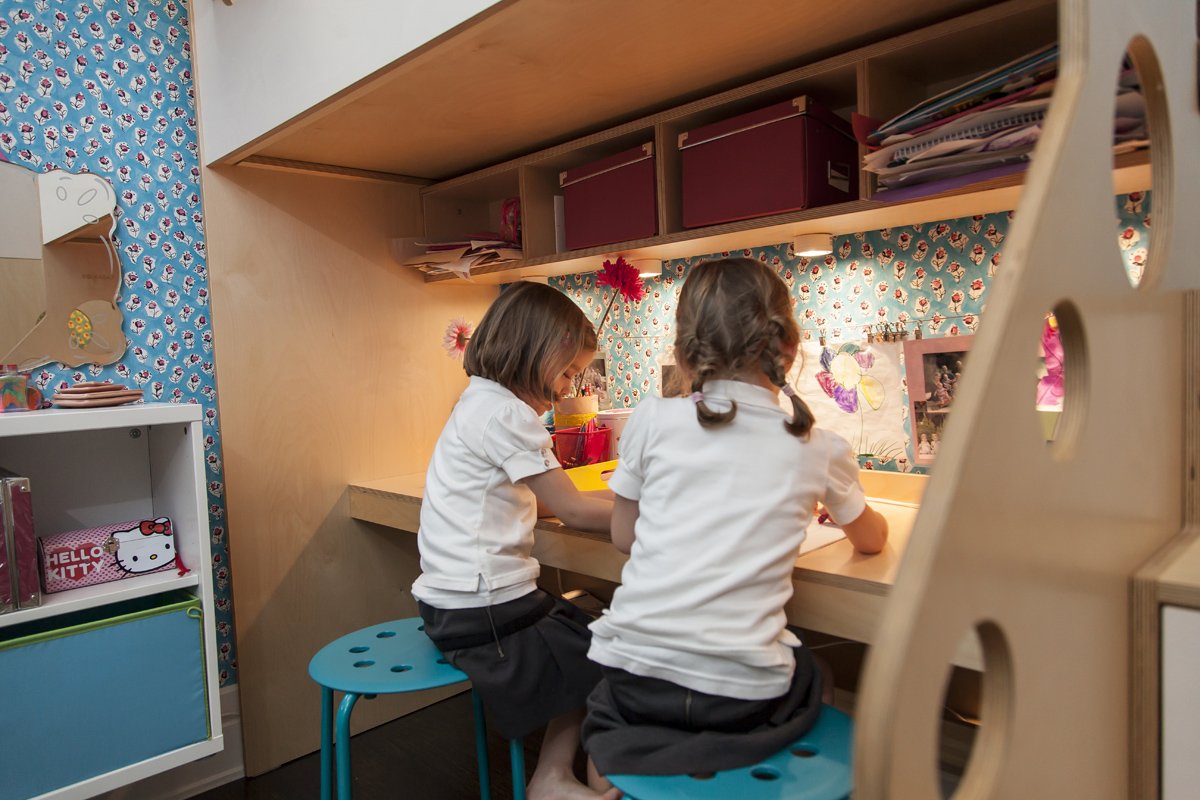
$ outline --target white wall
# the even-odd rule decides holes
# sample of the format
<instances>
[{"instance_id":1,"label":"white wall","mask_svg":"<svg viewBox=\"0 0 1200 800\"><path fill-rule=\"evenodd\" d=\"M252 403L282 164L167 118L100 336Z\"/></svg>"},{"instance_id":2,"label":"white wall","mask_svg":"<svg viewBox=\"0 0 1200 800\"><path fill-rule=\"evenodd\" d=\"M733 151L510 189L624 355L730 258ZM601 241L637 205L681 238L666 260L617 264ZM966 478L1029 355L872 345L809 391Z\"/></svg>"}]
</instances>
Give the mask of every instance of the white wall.
<instances>
[{"instance_id":1,"label":"white wall","mask_svg":"<svg viewBox=\"0 0 1200 800\"><path fill-rule=\"evenodd\" d=\"M210 164L268 132L344 88L401 57L494 4L495 0L241 0L229 7L221 0L195 0L192 10L194 56L202 118L202 150L205 162Z\"/></svg>"}]
</instances>

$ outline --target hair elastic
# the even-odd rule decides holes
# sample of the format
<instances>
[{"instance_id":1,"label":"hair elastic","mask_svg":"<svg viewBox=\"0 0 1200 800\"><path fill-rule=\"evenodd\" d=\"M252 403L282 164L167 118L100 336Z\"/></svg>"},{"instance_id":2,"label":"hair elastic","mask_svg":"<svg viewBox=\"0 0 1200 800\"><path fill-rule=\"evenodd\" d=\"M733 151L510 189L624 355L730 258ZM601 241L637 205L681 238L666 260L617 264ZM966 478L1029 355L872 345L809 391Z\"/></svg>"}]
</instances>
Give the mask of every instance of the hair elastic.
<instances>
[{"instance_id":1,"label":"hair elastic","mask_svg":"<svg viewBox=\"0 0 1200 800\"><path fill-rule=\"evenodd\" d=\"M704 400L704 395L702 391L698 391L691 393L690 398L694 403L698 404Z\"/></svg>"},{"instance_id":2,"label":"hair elastic","mask_svg":"<svg viewBox=\"0 0 1200 800\"><path fill-rule=\"evenodd\" d=\"M793 387L788 384L784 384L781 388L784 395L790 398L795 398L797 394Z\"/></svg>"}]
</instances>

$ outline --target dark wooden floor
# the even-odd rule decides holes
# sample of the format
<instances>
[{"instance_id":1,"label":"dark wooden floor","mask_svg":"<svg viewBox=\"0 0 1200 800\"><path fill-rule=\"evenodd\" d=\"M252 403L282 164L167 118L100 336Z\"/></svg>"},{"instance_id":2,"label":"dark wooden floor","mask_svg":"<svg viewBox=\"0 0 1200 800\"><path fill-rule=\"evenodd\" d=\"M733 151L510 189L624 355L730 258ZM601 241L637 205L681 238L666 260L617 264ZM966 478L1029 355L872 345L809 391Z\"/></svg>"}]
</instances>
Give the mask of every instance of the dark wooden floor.
<instances>
[{"instance_id":1,"label":"dark wooden floor","mask_svg":"<svg viewBox=\"0 0 1200 800\"><path fill-rule=\"evenodd\" d=\"M390 800L397 798L421 798L425 800L466 800L479 797L470 694L462 693L402 718L354 736L351 749L354 799L359 800ZM313 753L260 776L237 781L196 796L195 800L303 800L319 798L319 753ZM511 800L512 796L507 741L493 734L489 736L492 800ZM540 732L526 740L526 771L531 775L541 738Z\"/></svg>"}]
</instances>

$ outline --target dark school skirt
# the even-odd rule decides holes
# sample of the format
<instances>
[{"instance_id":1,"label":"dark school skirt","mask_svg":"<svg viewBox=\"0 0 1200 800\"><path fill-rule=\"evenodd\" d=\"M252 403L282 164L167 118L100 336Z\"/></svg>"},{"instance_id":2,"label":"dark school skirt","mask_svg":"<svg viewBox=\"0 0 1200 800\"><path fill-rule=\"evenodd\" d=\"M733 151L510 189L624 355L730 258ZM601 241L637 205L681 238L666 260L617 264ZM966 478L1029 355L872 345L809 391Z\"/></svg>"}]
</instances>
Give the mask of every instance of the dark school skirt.
<instances>
[{"instance_id":1,"label":"dark school skirt","mask_svg":"<svg viewBox=\"0 0 1200 800\"><path fill-rule=\"evenodd\" d=\"M467 674L485 706L489 727L508 739L523 737L535 731L557 716L584 707L588 696L600 679L600 667L587 659L591 636L587 627L592 619L567 601L538 589L517 599L496 606L461 609L436 609L418 601L419 612L425 623L425 632L451 664Z\"/></svg>"},{"instance_id":2,"label":"dark school skirt","mask_svg":"<svg viewBox=\"0 0 1200 800\"><path fill-rule=\"evenodd\" d=\"M771 756L798 739L815 724L821 707L821 676L807 647L795 648L796 667L791 686L784 695L766 700L742 700L694 691L665 680L638 676L619 669L603 668L604 679L591 694L582 733L583 746L601 774L677 775L716 772L749 766Z\"/></svg>"}]
</instances>

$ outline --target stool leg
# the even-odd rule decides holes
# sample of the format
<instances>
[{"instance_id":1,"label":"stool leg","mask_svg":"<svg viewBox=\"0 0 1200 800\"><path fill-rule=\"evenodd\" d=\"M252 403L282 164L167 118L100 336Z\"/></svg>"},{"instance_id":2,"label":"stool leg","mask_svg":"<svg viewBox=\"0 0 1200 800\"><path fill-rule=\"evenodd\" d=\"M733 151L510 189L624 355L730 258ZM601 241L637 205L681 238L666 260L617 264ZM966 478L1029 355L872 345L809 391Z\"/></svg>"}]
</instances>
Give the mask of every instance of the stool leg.
<instances>
[{"instance_id":1,"label":"stool leg","mask_svg":"<svg viewBox=\"0 0 1200 800\"><path fill-rule=\"evenodd\" d=\"M321 687L321 745L320 768L320 800L332 800L333 719L333 690L327 687Z\"/></svg>"},{"instance_id":2,"label":"stool leg","mask_svg":"<svg viewBox=\"0 0 1200 800\"><path fill-rule=\"evenodd\" d=\"M338 800L352 800L352 793L350 745L350 733L349 724L351 713L360 695L353 693L346 693L339 706L336 725L336 754L337 796Z\"/></svg>"},{"instance_id":3,"label":"stool leg","mask_svg":"<svg viewBox=\"0 0 1200 800\"><path fill-rule=\"evenodd\" d=\"M519 739L513 739L509 742L513 791L514 800L526 800L525 787L525 774L523 741Z\"/></svg>"},{"instance_id":4,"label":"stool leg","mask_svg":"<svg viewBox=\"0 0 1200 800\"><path fill-rule=\"evenodd\" d=\"M490 800L490 768L487 747L487 740L486 721L482 701L478 694L472 688L471 692L474 711L474 725L481 800Z\"/></svg>"}]
</instances>

